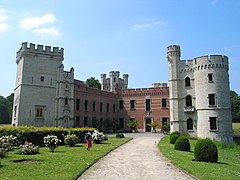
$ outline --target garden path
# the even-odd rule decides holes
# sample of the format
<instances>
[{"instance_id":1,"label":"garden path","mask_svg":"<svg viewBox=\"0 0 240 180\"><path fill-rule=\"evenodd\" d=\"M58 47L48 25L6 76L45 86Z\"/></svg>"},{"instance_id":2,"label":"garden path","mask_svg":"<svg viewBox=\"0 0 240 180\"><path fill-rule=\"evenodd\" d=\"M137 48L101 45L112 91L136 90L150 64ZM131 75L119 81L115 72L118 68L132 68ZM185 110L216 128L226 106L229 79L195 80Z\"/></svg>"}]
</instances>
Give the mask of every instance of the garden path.
<instances>
[{"instance_id":1,"label":"garden path","mask_svg":"<svg viewBox=\"0 0 240 180\"><path fill-rule=\"evenodd\" d=\"M81 175L78 180L160 180L158 179L167 180L176 180L195 179L181 170L172 165L167 159L163 157L159 151L157 146L158 142L164 135L157 133L155 134L151 133L141 133L137 134L124 134L133 138L134 139L116 149L101 159Z\"/></svg>"}]
</instances>

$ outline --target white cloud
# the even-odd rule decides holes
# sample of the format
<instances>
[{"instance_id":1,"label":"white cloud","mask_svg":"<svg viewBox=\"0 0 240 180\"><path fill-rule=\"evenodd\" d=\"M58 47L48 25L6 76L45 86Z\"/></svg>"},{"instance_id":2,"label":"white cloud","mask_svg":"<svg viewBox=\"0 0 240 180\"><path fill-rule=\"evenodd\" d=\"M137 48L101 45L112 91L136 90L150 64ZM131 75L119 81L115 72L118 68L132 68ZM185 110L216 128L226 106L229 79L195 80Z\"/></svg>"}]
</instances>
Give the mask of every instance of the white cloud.
<instances>
[{"instance_id":1,"label":"white cloud","mask_svg":"<svg viewBox=\"0 0 240 180\"><path fill-rule=\"evenodd\" d=\"M23 29L28 30L34 29L40 27L44 26L45 25L51 24L56 22L56 18L54 14L48 13L45 14L39 17L27 17L23 19L20 21L20 25Z\"/></svg>"},{"instance_id":2,"label":"white cloud","mask_svg":"<svg viewBox=\"0 0 240 180\"><path fill-rule=\"evenodd\" d=\"M61 35L61 34L60 30L55 27L47 27L49 28L42 27L44 28L40 28L34 29L34 30L33 32L37 34L37 35L50 37L54 37L54 38L62 36Z\"/></svg>"},{"instance_id":3,"label":"white cloud","mask_svg":"<svg viewBox=\"0 0 240 180\"><path fill-rule=\"evenodd\" d=\"M165 23L161 21L154 21L156 22L141 24L136 24L132 26L131 30L146 29L148 29L154 27L163 26Z\"/></svg>"},{"instance_id":4,"label":"white cloud","mask_svg":"<svg viewBox=\"0 0 240 180\"><path fill-rule=\"evenodd\" d=\"M27 31L31 31L38 36L45 37L49 37L56 38L61 36L62 35L60 31L55 25L57 21L57 19L54 14L50 13L47 13L39 17L35 16L36 17L27 17L21 20L19 23L22 28Z\"/></svg>"},{"instance_id":5,"label":"white cloud","mask_svg":"<svg viewBox=\"0 0 240 180\"><path fill-rule=\"evenodd\" d=\"M6 21L8 20L8 16L6 14L6 10L2 9L0 9L0 32L2 32L7 31L9 26L8 25Z\"/></svg>"}]
</instances>

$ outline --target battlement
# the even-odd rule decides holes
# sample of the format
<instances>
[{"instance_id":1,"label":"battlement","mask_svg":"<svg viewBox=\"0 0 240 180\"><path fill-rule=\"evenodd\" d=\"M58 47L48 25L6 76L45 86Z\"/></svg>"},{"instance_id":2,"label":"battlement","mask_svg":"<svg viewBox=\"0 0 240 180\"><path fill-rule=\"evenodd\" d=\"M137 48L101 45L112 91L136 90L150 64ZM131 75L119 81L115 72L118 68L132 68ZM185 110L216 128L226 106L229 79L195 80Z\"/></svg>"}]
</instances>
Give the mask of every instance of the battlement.
<instances>
[{"instance_id":1,"label":"battlement","mask_svg":"<svg viewBox=\"0 0 240 180\"><path fill-rule=\"evenodd\" d=\"M196 58L188 60L182 60L180 61L183 66L192 66L197 65L210 64L208 63L212 64L216 63L217 64L226 64L227 66L228 62L228 57L223 55L203 55L205 56L200 56Z\"/></svg>"},{"instance_id":2,"label":"battlement","mask_svg":"<svg viewBox=\"0 0 240 180\"><path fill-rule=\"evenodd\" d=\"M167 47L167 51L169 52L178 51L180 52L180 46L178 45L171 45Z\"/></svg>"},{"instance_id":3,"label":"battlement","mask_svg":"<svg viewBox=\"0 0 240 180\"><path fill-rule=\"evenodd\" d=\"M100 74L101 78L106 79L106 74L101 74L101 76Z\"/></svg>"},{"instance_id":4,"label":"battlement","mask_svg":"<svg viewBox=\"0 0 240 180\"><path fill-rule=\"evenodd\" d=\"M130 76L127 74L123 74L123 78L128 78Z\"/></svg>"},{"instance_id":5,"label":"battlement","mask_svg":"<svg viewBox=\"0 0 240 180\"><path fill-rule=\"evenodd\" d=\"M119 77L120 73L119 71L110 71L109 74L109 76L115 76Z\"/></svg>"},{"instance_id":6,"label":"battlement","mask_svg":"<svg viewBox=\"0 0 240 180\"><path fill-rule=\"evenodd\" d=\"M27 42L23 42L20 49L17 53L23 52L27 52L36 54L40 54L52 56L59 56L63 57L64 53L64 49L63 48L47 46L33 44L33 43L28 44Z\"/></svg>"}]
</instances>

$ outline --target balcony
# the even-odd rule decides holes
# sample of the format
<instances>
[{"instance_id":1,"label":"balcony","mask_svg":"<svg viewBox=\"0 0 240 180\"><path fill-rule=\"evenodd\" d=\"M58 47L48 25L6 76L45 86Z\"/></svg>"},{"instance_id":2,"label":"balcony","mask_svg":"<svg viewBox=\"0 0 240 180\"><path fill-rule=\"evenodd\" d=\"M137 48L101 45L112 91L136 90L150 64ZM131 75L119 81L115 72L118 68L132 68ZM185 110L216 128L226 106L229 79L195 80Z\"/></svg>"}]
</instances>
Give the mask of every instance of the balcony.
<instances>
[{"instance_id":1,"label":"balcony","mask_svg":"<svg viewBox=\"0 0 240 180\"><path fill-rule=\"evenodd\" d=\"M193 113L195 111L195 107L193 106L185 106L184 108L184 112L187 113Z\"/></svg>"}]
</instances>

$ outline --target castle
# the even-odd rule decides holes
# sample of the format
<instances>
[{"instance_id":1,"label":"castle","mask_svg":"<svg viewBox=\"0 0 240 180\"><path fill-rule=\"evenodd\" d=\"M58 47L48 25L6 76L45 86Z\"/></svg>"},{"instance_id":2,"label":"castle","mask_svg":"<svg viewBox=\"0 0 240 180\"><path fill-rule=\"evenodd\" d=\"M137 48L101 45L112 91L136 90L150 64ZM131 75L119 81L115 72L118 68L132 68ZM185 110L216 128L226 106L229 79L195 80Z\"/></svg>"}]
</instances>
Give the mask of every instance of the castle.
<instances>
[{"instance_id":1,"label":"castle","mask_svg":"<svg viewBox=\"0 0 240 180\"><path fill-rule=\"evenodd\" d=\"M228 70L229 68L228 63L228 59L226 56L218 55L203 56L186 61L187 60L180 60L181 53L180 46L175 45L167 47L167 54L169 70L169 91L170 113L170 121L171 131L188 132L188 134L203 138L209 138L228 143L233 143L232 130L231 107L230 99L229 80Z\"/></svg>"},{"instance_id":2,"label":"castle","mask_svg":"<svg viewBox=\"0 0 240 180\"><path fill-rule=\"evenodd\" d=\"M205 56L186 61L180 61L180 47L175 45L167 48L168 61L169 65L169 87L164 83L155 83L153 87L147 88L128 89L128 74L123 74L123 78L120 78L120 71L111 71L108 79L105 74L101 74L101 90L89 87L82 81L74 79L74 70L72 67L69 72L64 70L63 62L64 58L64 49L62 48L23 43L20 49L17 53L16 64L17 62L17 72L12 121L13 126L27 125L36 126L71 127L85 127L90 126L106 131L122 130L121 131L129 130L127 123L134 119L138 120L138 132L149 132L153 130L148 124L156 121L159 125L156 131L160 131L164 123L170 123L171 131L178 131L183 132L200 137L207 137L228 143L232 143L231 112L229 90L228 65L228 59L224 56Z\"/></svg>"}]
</instances>

